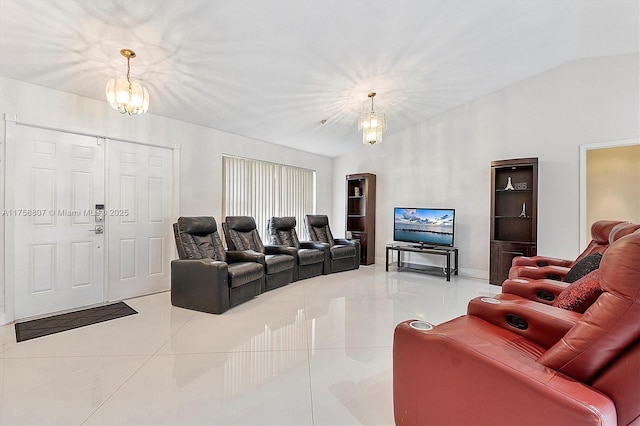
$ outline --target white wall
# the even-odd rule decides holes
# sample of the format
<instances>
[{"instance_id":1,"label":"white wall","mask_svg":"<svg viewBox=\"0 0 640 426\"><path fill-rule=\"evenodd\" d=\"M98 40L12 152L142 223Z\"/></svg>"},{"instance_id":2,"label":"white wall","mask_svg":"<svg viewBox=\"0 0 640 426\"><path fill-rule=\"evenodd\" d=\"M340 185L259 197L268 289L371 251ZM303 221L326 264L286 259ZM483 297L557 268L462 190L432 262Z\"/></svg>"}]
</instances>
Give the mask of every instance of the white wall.
<instances>
[{"instance_id":1,"label":"white wall","mask_svg":"<svg viewBox=\"0 0 640 426\"><path fill-rule=\"evenodd\" d=\"M180 145L180 215L213 215L221 223L222 205L222 153L276 162L316 170L317 188L317 203L319 211L332 211L332 158L316 155L167 118L149 113L139 116L121 115L109 107L107 103L5 78L0 78L0 113L16 114L18 123L31 123L111 138L171 147ZM0 120L0 160L4 166L5 122L3 116ZM2 324L5 302L6 290L0 278L0 324ZM4 240L0 218L0 240ZM4 206L0 190L0 209ZM4 188L4 182L0 180L0 188ZM3 255L0 248L0 264Z\"/></svg>"},{"instance_id":2,"label":"white wall","mask_svg":"<svg viewBox=\"0 0 640 426\"><path fill-rule=\"evenodd\" d=\"M456 244L460 249L461 274L487 278L489 261L490 165L491 160L527 157L539 157L538 254L574 259L582 249L579 245L579 145L588 143L637 138L640 133L640 76L639 56L635 54L573 61L470 103L403 131L387 135L383 143L372 147L364 145L335 159L332 226L336 235L344 234L344 175L359 172L369 172L377 175L376 242L377 263L384 263L384 245L392 240L392 210L394 206L413 207L452 207L456 209ZM393 111L387 111L389 131L393 133Z\"/></svg>"}]
</instances>

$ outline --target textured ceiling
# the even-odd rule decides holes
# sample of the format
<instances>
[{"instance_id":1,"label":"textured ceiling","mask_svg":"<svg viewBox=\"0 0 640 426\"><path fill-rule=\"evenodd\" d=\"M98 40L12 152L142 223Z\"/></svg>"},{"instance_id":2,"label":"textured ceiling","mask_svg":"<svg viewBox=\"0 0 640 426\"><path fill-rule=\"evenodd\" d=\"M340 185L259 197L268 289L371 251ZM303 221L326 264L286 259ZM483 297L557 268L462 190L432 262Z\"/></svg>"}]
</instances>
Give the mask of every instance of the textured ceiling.
<instances>
[{"instance_id":1,"label":"textured ceiling","mask_svg":"<svg viewBox=\"0 0 640 426\"><path fill-rule=\"evenodd\" d=\"M357 147L362 142L357 130L357 116L370 104L366 93L376 90L375 106L387 115L388 135L571 60L586 57L632 53L639 51L639 1L495 1L310 1L247 1L94 0L60 1L0 0L0 75L101 100L107 79L126 73L126 60L119 54L120 48L132 48L138 55L132 62L132 77L149 87L151 102L149 112L327 156L335 156Z\"/></svg>"}]
</instances>

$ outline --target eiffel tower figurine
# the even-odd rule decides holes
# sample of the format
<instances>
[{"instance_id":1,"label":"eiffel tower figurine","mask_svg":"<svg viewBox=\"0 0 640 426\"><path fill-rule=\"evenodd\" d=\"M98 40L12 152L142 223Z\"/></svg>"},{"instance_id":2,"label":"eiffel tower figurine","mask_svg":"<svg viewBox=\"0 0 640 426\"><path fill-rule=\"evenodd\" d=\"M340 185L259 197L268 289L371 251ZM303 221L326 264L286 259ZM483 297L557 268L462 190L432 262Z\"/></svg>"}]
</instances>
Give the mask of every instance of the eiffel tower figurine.
<instances>
[{"instance_id":1,"label":"eiffel tower figurine","mask_svg":"<svg viewBox=\"0 0 640 426\"><path fill-rule=\"evenodd\" d=\"M506 184L505 190L514 190L514 188L512 184L511 177L510 175L508 178L507 186Z\"/></svg>"},{"instance_id":2,"label":"eiffel tower figurine","mask_svg":"<svg viewBox=\"0 0 640 426\"><path fill-rule=\"evenodd\" d=\"M526 209L526 203L523 203L522 206L522 210L519 216L519 217L524 218L528 217L527 216Z\"/></svg>"}]
</instances>

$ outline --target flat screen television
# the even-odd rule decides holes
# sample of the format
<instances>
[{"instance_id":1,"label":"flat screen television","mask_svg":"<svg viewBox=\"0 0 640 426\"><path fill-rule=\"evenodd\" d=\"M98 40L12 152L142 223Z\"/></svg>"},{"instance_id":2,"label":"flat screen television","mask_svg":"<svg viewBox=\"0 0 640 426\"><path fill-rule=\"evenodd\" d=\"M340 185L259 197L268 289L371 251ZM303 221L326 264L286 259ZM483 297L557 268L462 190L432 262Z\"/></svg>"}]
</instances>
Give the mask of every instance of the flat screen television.
<instances>
[{"instance_id":1,"label":"flat screen television","mask_svg":"<svg viewBox=\"0 0 640 426\"><path fill-rule=\"evenodd\" d=\"M455 209L427 208L404 208L396 207L394 210L394 241L408 242L417 244L421 246L447 246L452 247L454 244L454 231Z\"/></svg>"}]
</instances>

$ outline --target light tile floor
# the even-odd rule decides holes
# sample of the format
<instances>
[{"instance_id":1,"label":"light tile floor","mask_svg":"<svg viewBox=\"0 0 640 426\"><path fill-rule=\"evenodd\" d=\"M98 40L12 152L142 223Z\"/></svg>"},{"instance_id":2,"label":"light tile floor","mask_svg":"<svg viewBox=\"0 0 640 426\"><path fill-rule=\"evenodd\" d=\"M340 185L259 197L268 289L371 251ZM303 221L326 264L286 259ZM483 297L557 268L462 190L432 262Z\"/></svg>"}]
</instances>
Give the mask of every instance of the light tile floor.
<instances>
[{"instance_id":1,"label":"light tile floor","mask_svg":"<svg viewBox=\"0 0 640 426\"><path fill-rule=\"evenodd\" d=\"M408 272L386 272L382 265L371 265L356 270L304 280L264 294L221 315L213 315L171 307L169 292L126 300L139 314L16 344L13 324L0 327L0 425L156 425L392 425L392 346L394 326L407 319L421 319L437 324L465 313L468 300L479 295L495 295L501 289L481 280L457 277L446 283L444 277Z\"/></svg>"}]
</instances>

